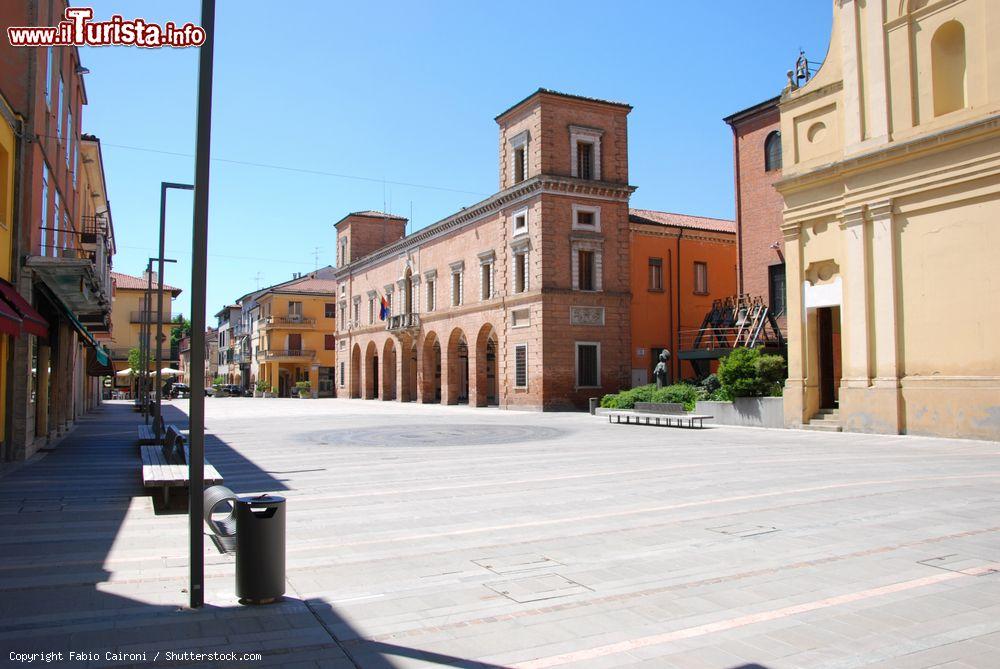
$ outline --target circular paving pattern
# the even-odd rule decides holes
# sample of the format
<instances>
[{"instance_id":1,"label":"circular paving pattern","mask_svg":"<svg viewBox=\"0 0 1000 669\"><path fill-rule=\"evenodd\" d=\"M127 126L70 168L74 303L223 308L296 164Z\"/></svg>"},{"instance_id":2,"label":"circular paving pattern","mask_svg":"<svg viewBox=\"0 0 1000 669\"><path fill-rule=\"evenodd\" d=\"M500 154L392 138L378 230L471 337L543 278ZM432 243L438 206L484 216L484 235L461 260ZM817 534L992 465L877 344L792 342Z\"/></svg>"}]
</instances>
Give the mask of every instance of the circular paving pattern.
<instances>
[{"instance_id":1,"label":"circular paving pattern","mask_svg":"<svg viewBox=\"0 0 1000 669\"><path fill-rule=\"evenodd\" d=\"M549 427L470 424L452 424L446 425L426 424L406 425L367 428L334 430L313 435L311 440L323 444L341 446L379 446L383 447L404 446L462 446L499 444L548 440L563 436L567 431Z\"/></svg>"}]
</instances>

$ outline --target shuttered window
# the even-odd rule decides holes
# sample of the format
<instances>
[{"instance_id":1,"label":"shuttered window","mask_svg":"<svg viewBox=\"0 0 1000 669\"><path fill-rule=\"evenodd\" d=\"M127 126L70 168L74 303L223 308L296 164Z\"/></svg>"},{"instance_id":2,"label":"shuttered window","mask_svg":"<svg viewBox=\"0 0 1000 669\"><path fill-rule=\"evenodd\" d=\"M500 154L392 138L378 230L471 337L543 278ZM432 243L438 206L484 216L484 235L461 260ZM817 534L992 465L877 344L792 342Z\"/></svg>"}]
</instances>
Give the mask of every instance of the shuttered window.
<instances>
[{"instance_id":1,"label":"shuttered window","mask_svg":"<svg viewBox=\"0 0 1000 669\"><path fill-rule=\"evenodd\" d=\"M599 357L599 348L598 344L586 343L577 343L577 387L595 387L600 386Z\"/></svg>"},{"instance_id":2,"label":"shuttered window","mask_svg":"<svg viewBox=\"0 0 1000 669\"><path fill-rule=\"evenodd\" d=\"M515 388L527 388L527 344L515 345Z\"/></svg>"}]
</instances>

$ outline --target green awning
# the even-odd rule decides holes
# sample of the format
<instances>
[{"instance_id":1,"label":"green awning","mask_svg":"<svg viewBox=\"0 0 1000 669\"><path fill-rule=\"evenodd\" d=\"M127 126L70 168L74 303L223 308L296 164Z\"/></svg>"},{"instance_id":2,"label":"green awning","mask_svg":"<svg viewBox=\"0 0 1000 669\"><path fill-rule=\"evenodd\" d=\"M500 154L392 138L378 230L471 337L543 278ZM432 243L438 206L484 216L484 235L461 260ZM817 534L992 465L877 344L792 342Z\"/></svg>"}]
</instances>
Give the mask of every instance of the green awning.
<instances>
[{"instance_id":1,"label":"green awning","mask_svg":"<svg viewBox=\"0 0 1000 669\"><path fill-rule=\"evenodd\" d=\"M96 357L98 363L103 367L111 368L110 358L107 352L101 344L97 342L87 329L71 311L60 301L59 306L75 329L86 344L92 348Z\"/></svg>"}]
</instances>

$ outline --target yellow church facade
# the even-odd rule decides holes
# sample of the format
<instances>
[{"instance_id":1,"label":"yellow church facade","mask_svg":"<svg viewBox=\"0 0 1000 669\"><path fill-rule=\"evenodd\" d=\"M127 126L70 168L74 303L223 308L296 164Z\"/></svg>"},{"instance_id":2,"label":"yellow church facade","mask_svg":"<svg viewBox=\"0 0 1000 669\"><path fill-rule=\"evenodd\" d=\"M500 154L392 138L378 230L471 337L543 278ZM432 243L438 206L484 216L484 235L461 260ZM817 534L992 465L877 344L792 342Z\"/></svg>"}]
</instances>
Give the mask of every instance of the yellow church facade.
<instances>
[{"instance_id":1,"label":"yellow church facade","mask_svg":"<svg viewBox=\"0 0 1000 669\"><path fill-rule=\"evenodd\" d=\"M777 186L785 201L783 230L786 252L789 344L784 406L786 426L798 428L819 417L834 418L845 431L1000 439L1000 41L1000 3L995 0L833 0L834 18L828 55L816 76L802 87L788 86L780 104L784 174Z\"/></svg>"}]
</instances>

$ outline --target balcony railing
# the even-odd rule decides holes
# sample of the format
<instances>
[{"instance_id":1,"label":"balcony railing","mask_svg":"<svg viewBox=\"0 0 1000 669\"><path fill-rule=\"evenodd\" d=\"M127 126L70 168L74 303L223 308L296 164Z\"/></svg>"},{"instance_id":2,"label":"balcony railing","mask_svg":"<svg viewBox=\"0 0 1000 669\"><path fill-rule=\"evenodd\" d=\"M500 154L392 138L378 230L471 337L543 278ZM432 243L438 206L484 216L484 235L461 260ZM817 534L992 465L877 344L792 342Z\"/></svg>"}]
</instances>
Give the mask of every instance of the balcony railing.
<instances>
[{"instance_id":1,"label":"balcony railing","mask_svg":"<svg viewBox=\"0 0 1000 669\"><path fill-rule=\"evenodd\" d=\"M40 229L43 237L38 253L42 257L89 261L93 267L93 273L101 292L107 296L111 295L111 255L110 239L107 235L107 222L93 217L84 217L84 230L81 232L71 227L44 227Z\"/></svg>"},{"instance_id":2,"label":"balcony railing","mask_svg":"<svg viewBox=\"0 0 1000 669\"><path fill-rule=\"evenodd\" d=\"M109 231L110 227L107 219L103 216L82 216L82 242L85 244L93 244L97 242L99 237L107 238L110 237Z\"/></svg>"},{"instance_id":3,"label":"balcony railing","mask_svg":"<svg viewBox=\"0 0 1000 669\"><path fill-rule=\"evenodd\" d=\"M258 325L265 328L270 327L291 328L306 327L314 327L317 320L296 315L287 315L285 316L267 316L258 320Z\"/></svg>"},{"instance_id":4,"label":"balcony railing","mask_svg":"<svg viewBox=\"0 0 1000 669\"><path fill-rule=\"evenodd\" d=\"M110 347L111 357L115 360L127 360L132 347ZM164 346L161 350L162 353L161 358L165 361L174 360L178 359L179 353L176 348ZM155 361L156 353L156 349L150 349L150 359ZM133 348L139 348L137 346Z\"/></svg>"},{"instance_id":5,"label":"balcony railing","mask_svg":"<svg viewBox=\"0 0 1000 669\"><path fill-rule=\"evenodd\" d=\"M130 314L130 323L137 324L151 324L155 325L157 322L157 312L132 311ZM164 330L166 331L175 326L171 322L171 313L165 310L163 316L163 322Z\"/></svg>"},{"instance_id":6,"label":"balcony railing","mask_svg":"<svg viewBox=\"0 0 1000 669\"><path fill-rule=\"evenodd\" d=\"M273 349L269 350L259 351L257 355L259 361L287 359L311 359L315 358L316 350L294 349L287 349L285 350Z\"/></svg>"},{"instance_id":7,"label":"balcony railing","mask_svg":"<svg viewBox=\"0 0 1000 669\"><path fill-rule=\"evenodd\" d=\"M415 313L410 313L390 316L387 322L387 330L395 332L400 331L415 330L420 328L420 323L419 314Z\"/></svg>"}]
</instances>

